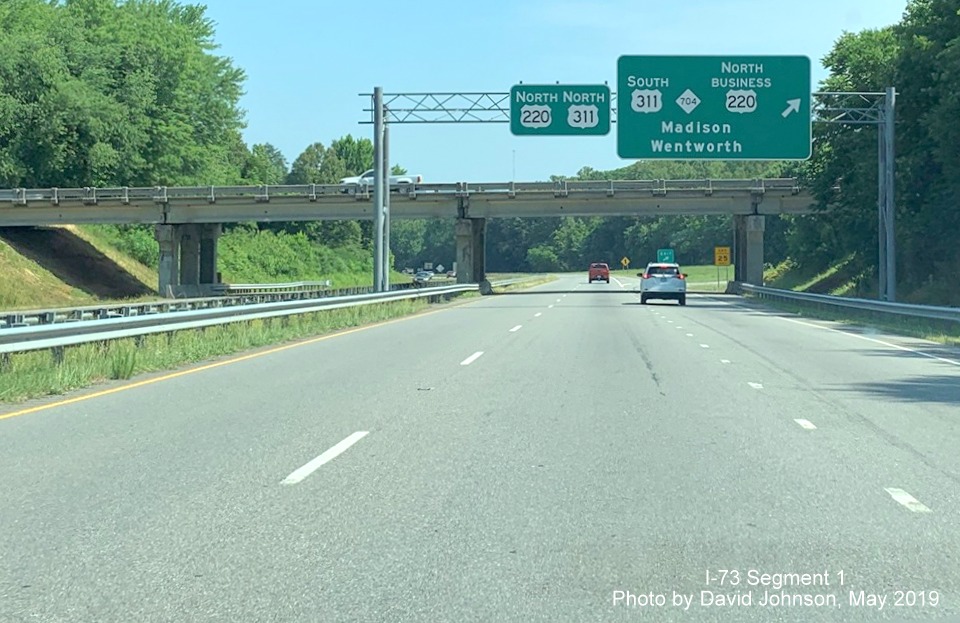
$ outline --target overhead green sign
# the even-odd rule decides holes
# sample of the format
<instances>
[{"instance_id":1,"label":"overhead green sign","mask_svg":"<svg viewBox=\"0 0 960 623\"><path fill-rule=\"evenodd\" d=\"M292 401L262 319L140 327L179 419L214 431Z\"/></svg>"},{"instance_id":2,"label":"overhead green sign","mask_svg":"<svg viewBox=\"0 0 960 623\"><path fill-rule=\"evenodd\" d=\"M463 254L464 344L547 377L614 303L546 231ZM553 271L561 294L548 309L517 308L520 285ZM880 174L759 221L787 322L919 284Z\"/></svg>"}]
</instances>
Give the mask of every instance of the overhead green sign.
<instances>
[{"instance_id":1,"label":"overhead green sign","mask_svg":"<svg viewBox=\"0 0 960 623\"><path fill-rule=\"evenodd\" d=\"M675 263L675 258L674 249L670 248L666 248L662 249L657 249L657 261L661 263Z\"/></svg>"},{"instance_id":2,"label":"overhead green sign","mask_svg":"<svg viewBox=\"0 0 960 623\"><path fill-rule=\"evenodd\" d=\"M610 132L611 102L610 88L605 85L514 85L510 93L510 119L511 131L514 135L537 136L605 136Z\"/></svg>"},{"instance_id":3,"label":"overhead green sign","mask_svg":"<svg viewBox=\"0 0 960 623\"><path fill-rule=\"evenodd\" d=\"M617 106L617 142L619 157L627 159L713 160L805 160L811 156L811 61L805 56L622 56L618 59Z\"/></svg>"}]
</instances>

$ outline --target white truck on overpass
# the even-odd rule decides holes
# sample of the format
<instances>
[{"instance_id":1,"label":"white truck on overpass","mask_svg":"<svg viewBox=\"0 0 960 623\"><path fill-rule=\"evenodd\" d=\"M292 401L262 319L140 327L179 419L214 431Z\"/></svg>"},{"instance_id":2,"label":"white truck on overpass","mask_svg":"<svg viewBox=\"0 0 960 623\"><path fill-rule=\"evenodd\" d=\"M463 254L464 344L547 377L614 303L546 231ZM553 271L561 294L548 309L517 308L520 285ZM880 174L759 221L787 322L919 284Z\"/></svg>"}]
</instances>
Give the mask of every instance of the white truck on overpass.
<instances>
[{"instance_id":1,"label":"white truck on overpass","mask_svg":"<svg viewBox=\"0 0 960 623\"><path fill-rule=\"evenodd\" d=\"M363 192L371 192L374 185L374 170L370 169L358 176L342 178L340 181L341 191L345 193L349 192L354 188ZM398 191L409 186L422 183L423 179L421 175L415 175L405 174L403 175L391 175L389 179L389 184L392 190Z\"/></svg>"}]
</instances>

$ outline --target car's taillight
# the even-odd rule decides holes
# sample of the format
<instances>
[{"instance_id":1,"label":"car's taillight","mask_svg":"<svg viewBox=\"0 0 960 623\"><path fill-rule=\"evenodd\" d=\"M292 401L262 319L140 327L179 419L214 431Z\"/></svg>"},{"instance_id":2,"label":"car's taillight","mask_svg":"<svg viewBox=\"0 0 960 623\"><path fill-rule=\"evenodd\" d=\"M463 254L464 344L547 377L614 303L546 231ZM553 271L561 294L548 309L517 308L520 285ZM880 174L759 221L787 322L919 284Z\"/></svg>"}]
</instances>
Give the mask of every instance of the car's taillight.
<instances>
[{"instance_id":1,"label":"car's taillight","mask_svg":"<svg viewBox=\"0 0 960 623\"><path fill-rule=\"evenodd\" d=\"M678 274L677 277L682 280L686 277L682 274Z\"/></svg>"},{"instance_id":2,"label":"car's taillight","mask_svg":"<svg viewBox=\"0 0 960 623\"><path fill-rule=\"evenodd\" d=\"M644 273L642 277L644 279L649 279L650 277L651 276L647 273Z\"/></svg>"}]
</instances>

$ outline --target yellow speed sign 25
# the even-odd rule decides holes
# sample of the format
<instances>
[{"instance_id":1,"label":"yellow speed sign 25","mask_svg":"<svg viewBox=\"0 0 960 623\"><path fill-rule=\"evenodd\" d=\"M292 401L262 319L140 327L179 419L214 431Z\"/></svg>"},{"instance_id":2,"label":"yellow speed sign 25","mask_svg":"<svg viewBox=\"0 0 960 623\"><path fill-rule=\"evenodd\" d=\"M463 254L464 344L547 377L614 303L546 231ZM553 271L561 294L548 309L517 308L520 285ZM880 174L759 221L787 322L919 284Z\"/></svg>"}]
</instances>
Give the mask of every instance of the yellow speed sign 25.
<instances>
[{"instance_id":1,"label":"yellow speed sign 25","mask_svg":"<svg viewBox=\"0 0 960 623\"><path fill-rule=\"evenodd\" d=\"M716 246L715 249L715 266L730 266L730 247L726 246Z\"/></svg>"}]
</instances>

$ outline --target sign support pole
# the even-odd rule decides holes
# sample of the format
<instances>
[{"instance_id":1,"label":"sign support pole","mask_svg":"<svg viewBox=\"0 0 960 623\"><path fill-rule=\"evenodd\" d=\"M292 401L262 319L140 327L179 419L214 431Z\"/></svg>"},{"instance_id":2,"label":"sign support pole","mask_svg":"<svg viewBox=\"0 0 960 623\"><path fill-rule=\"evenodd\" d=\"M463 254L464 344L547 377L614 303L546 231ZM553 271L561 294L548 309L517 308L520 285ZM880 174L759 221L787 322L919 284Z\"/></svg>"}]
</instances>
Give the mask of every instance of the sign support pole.
<instances>
[{"instance_id":1,"label":"sign support pole","mask_svg":"<svg viewBox=\"0 0 960 623\"><path fill-rule=\"evenodd\" d=\"M373 291L378 292L383 292L383 234L384 230L383 225L384 210L383 203L383 130L384 124L382 87L375 87L373 96L374 118L374 201L373 211L374 213L373 232L374 262Z\"/></svg>"},{"instance_id":2,"label":"sign support pole","mask_svg":"<svg viewBox=\"0 0 960 623\"><path fill-rule=\"evenodd\" d=\"M382 271L383 291L390 291L391 258L390 253L390 180L389 133L389 124L387 120L387 114L386 107L384 108L383 144L382 151L383 173L384 188L383 195L383 263Z\"/></svg>"},{"instance_id":3,"label":"sign support pole","mask_svg":"<svg viewBox=\"0 0 960 623\"><path fill-rule=\"evenodd\" d=\"M882 129L884 137L883 143L884 149L884 200L886 248L886 300L892 302L896 301L896 266L895 233L895 199L894 195L895 181L895 151L894 147L895 135L895 91L893 87L887 87L885 92L883 122Z\"/></svg>"}]
</instances>

